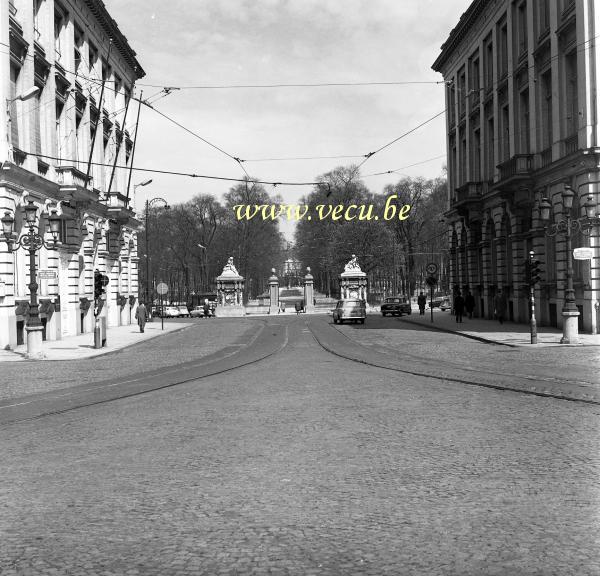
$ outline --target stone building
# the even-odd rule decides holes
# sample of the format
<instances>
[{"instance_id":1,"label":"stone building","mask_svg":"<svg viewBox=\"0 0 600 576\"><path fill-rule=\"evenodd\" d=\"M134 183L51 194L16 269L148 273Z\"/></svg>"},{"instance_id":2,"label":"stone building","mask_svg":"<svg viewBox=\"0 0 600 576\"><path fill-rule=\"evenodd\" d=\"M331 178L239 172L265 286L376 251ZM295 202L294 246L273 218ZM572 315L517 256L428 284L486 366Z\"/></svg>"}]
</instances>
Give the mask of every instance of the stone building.
<instances>
[{"instance_id":1,"label":"stone building","mask_svg":"<svg viewBox=\"0 0 600 576\"><path fill-rule=\"evenodd\" d=\"M130 208L129 190L133 143L127 128L135 124L137 104L132 98L134 82L145 75L134 52L100 0L6 0L0 3L0 97L4 107L5 119L0 125L0 217L8 212L15 220L15 233L23 233L23 207L32 200L38 208L38 232L48 236L48 215L55 210L60 217L59 250L40 249L36 254L41 318L47 341L94 330L94 273L96 269L110 278L102 313L109 326L131 323L137 304L138 284L137 229L139 224ZM29 302L29 252L23 248L11 253L0 237L0 348L12 347L23 342Z\"/></svg>"},{"instance_id":2,"label":"stone building","mask_svg":"<svg viewBox=\"0 0 600 576\"><path fill-rule=\"evenodd\" d=\"M567 185L577 192L570 215L579 219L589 194L599 203L600 159L600 104L598 100L600 48L596 39L600 32L600 4L595 0L474 0L444 43L433 67L445 80L447 112L448 188L448 217L451 252L450 267L452 285L471 289L476 299L478 316L493 317L493 297L500 288L508 294L510 319L528 323L529 315L524 261L531 249L542 263L542 282L535 288L538 323L561 327L567 263L565 236L548 237L538 209L543 198L550 200L555 221L562 212L562 193ZM600 332L600 271L599 231L597 225L589 235L573 229L572 246L593 246L593 259L574 262L574 284L580 331Z\"/></svg>"}]
</instances>

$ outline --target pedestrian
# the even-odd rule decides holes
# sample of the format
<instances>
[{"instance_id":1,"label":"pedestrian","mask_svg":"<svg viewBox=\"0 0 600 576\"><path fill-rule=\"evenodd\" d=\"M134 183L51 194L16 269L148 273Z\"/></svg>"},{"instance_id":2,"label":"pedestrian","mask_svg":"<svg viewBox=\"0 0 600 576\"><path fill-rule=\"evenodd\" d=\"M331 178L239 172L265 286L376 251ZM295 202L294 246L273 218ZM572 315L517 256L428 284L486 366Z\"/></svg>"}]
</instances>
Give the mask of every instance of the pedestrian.
<instances>
[{"instance_id":1,"label":"pedestrian","mask_svg":"<svg viewBox=\"0 0 600 576\"><path fill-rule=\"evenodd\" d=\"M285 302L281 302L280 305L280 309L282 313L285 313Z\"/></svg>"},{"instance_id":2,"label":"pedestrian","mask_svg":"<svg viewBox=\"0 0 600 576\"><path fill-rule=\"evenodd\" d=\"M454 301L454 311L456 318L456 323L462 323L463 321L462 316L463 318L463 314L465 303L465 301L461 294L460 289L456 294Z\"/></svg>"},{"instance_id":3,"label":"pedestrian","mask_svg":"<svg viewBox=\"0 0 600 576\"><path fill-rule=\"evenodd\" d=\"M302 303L301 301L296 301L295 304L295 309L298 316L300 312L301 312L303 308Z\"/></svg>"},{"instance_id":4,"label":"pedestrian","mask_svg":"<svg viewBox=\"0 0 600 576\"><path fill-rule=\"evenodd\" d=\"M508 304L505 296L501 288L496 295L494 299L494 313L495 317L499 320L500 324L503 324L506 314Z\"/></svg>"},{"instance_id":5,"label":"pedestrian","mask_svg":"<svg viewBox=\"0 0 600 576\"><path fill-rule=\"evenodd\" d=\"M137 320L141 333L144 333L144 330L147 319L147 311L144 304L141 300L136 310L135 317Z\"/></svg>"},{"instance_id":6,"label":"pedestrian","mask_svg":"<svg viewBox=\"0 0 600 576\"><path fill-rule=\"evenodd\" d=\"M465 309L470 319L473 317L473 313L475 306L475 300L470 290L467 290L467 293L465 297Z\"/></svg>"},{"instance_id":7,"label":"pedestrian","mask_svg":"<svg viewBox=\"0 0 600 576\"><path fill-rule=\"evenodd\" d=\"M203 306L203 314L205 318L208 318L210 315L210 306L209 302L207 298L205 298Z\"/></svg>"},{"instance_id":8,"label":"pedestrian","mask_svg":"<svg viewBox=\"0 0 600 576\"><path fill-rule=\"evenodd\" d=\"M425 315L426 297L423 292L420 292L420 293L417 299L420 315Z\"/></svg>"}]
</instances>

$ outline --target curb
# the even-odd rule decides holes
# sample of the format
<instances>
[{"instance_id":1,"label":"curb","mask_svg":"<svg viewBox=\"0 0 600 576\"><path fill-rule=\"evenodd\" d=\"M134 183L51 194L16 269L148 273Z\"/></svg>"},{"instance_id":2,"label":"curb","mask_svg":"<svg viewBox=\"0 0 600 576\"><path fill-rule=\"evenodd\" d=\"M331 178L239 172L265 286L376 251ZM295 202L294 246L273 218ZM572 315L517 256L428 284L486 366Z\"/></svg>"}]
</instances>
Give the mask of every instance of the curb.
<instances>
[{"instance_id":1,"label":"curb","mask_svg":"<svg viewBox=\"0 0 600 576\"><path fill-rule=\"evenodd\" d=\"M398 320L417 326L430 330L434 330L451 334L455 334L460 336L482 342L488 344L494 344L508 347L513 348L519 348L522 346L507 343L499 341L464 333L433 325L429 326L418 322L407 319L403 320L401 316Z\"/></svg>"}]
</instances>

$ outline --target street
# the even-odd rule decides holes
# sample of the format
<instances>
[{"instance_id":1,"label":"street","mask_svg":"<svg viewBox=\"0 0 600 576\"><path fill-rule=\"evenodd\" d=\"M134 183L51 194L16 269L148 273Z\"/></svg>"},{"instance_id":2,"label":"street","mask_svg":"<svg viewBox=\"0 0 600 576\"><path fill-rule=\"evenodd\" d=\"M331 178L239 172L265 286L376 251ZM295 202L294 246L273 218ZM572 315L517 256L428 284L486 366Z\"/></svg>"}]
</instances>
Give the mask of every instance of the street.
<instances>
[{"instance_id":1,"label":"street","mask_svg":"<svg viewBox=\"0 0 600 576\"><path fill-rule=\"evenodd\" d=\"M200 324L113 355L112 370L95 371L88 360L71 361L72 370L51 369L49 390L3 398L0 408L2 442L0 574L87 575L289 574L564 575L600 574L598 451L600 403L593 402L597 348L517 350L423 329L396 319L369 318L366 324L334 327L327 317L302 315ZM234 335L221 346L197 352L200 334L204 340L207 330ZM9 376L41 365L2 366ZM86 372L88 378L60 387L60 379ZM159 358L159 362L141 364L136 358Z\"/></svg>"}]
</instances>

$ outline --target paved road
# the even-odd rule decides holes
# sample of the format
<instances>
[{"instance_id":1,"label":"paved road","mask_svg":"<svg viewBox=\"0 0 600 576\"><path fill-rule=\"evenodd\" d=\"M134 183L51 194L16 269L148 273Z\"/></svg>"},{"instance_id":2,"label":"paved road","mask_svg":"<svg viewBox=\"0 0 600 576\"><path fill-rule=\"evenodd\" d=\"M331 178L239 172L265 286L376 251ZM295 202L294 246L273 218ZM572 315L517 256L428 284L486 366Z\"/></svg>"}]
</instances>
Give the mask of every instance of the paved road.
<instances>
[{"instance_id":1,"label":"paved road","mask_svg":"<svg viewBox=\"0 0 600 576\"><path fill-rule=\"evenodd\" d=\"M287 574L564 575L600 574L598 451L600 406L468 385L348 360L324 350L314 337L358 353L353 326L338 331L316 318L271 319L263 333L244 349L248 357L265 348L274 333L280 350L257 362L158 391L1 426L3 466L0 470L0 574L89 575ZM479 343L463 341L462 354L479 354ZM232 356L213 363L232 362Z\"/></svg>"}]
</instances>

